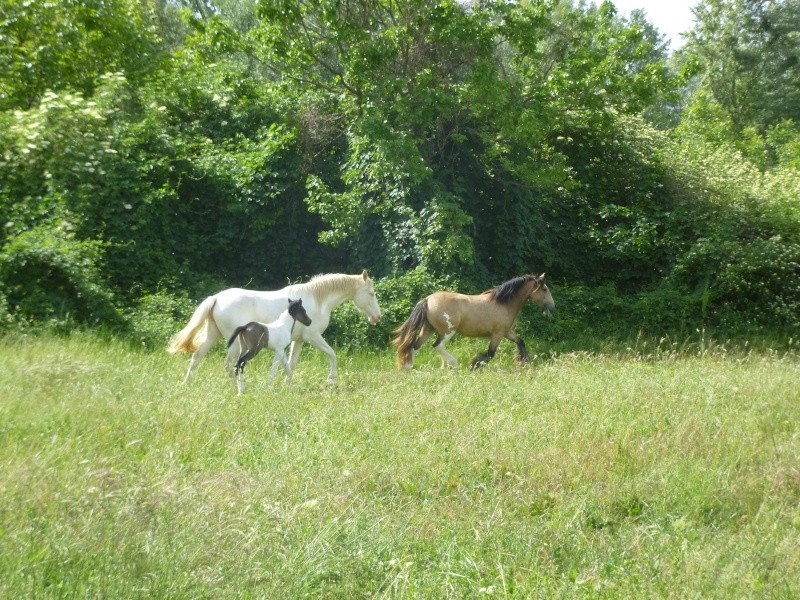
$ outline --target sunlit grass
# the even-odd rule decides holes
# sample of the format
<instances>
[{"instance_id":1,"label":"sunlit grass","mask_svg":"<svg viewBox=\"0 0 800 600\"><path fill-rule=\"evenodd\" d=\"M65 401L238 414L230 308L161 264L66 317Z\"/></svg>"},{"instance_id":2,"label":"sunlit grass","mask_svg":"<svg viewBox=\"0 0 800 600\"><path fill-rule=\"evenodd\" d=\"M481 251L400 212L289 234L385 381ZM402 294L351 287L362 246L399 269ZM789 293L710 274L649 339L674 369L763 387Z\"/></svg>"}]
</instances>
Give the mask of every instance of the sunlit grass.
<instances>
[{"instance_id":1,"label":"sunlit grass","mask_svg":"<svg viewBox=\"0 0 800 600\"><path fill-rule=\"evenodd\" d=\"M221 352L203 362L191 386L179 385L187 361L161 353L146 353L91 338L0 340L0 595L8 597L360 597L387 596L422 597L797 597L800 593L800 406L797 391L800 362L794 352L746 351L708 343L641 342L621 351L550 354L541 349L529 366L516 366L509 350L483 371L441 370L434 352L424 350L411 373L396 371L391 354L340 355L338 385L326 385L327 361L318 351L305 350L291 387L266 381L270 359L261 357L248 366L249 393L237 399L233 382L222 371ZM452 346L463 365L475 352L475 342Z\"/></svg>"}]
</instances>

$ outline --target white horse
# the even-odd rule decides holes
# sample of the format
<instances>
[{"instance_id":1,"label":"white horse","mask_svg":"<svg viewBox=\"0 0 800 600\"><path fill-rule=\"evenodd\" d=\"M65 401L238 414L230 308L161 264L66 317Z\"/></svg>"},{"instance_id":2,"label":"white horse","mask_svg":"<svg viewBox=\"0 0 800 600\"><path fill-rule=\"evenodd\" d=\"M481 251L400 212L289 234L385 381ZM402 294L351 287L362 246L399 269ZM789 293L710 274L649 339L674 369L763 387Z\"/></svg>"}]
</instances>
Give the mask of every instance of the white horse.
<instances>
[{"instance_id":1,"label":"white horse","mask_svg":"<svg viewBox=\"0 0 800 600\"><path fill-rule=\"evenodd\" d=\"M283 364L286 375L287 384L291 382L292 372L286 357L286 349L292 341L292 333L297 321L309 327L312 323L303 307L301 298L294 301L289 299L287 309L273 322L268 324L254 321L236 328L228 342L228 353L226 363L232 367L236 379L238 394L242 394L245 388L243 374L244 366L264 348L270 348L276 352L271 369L271 379L276 376L279 364Z\"/></svg>"},{"instance_id":2,"label":"white horse","mask_svg":"<svg viewBox=\"0 0 800 600\"><path fill-rule=\"evenodd\" d=\"M229 340L237 326L254 321L271 323L283 312L289 297L302 300L307 314L312 320L312 326L298 325L294 328L289 363L291 370L296 366L303 343L307 342L320 349L328 355L330 364L329 380L334 382L338 374L335 353L322 336L330 321L331 312L346 301L352 301L372 325L377 324L381 316L372 281L365 270L359 275L337 274L319 275L304 283L290 285L277 291L258 291L233 288L225 290L207 298L198 306L187 325L174 336L167 349L171 354L182 351L193 352L184 382L188 382L198 364L213 345L221 339Z\"/></svg>"}]
</instances>

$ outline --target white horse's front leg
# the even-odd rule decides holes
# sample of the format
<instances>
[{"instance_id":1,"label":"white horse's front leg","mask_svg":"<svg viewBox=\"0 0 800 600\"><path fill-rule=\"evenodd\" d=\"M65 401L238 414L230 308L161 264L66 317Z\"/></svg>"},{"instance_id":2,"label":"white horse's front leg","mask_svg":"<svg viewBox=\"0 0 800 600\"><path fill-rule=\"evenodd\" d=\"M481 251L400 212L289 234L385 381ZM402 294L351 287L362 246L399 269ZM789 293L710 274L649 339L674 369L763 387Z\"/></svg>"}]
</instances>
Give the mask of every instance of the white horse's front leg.
<instances>
[{"instance_id":1,"label":"white horse's front leg","mask_svg":"<svg viewBox=\"0 0 800 600\"><path fill-rule=\"evenodd\" d=\"M299 359L303 344L303 341L299 340L291 341L290 355L289 360L290 369L294 370Z\"/></svg>"},{"instance_id":2,"label":"white horse's front leg","mask_svg":"<svg viewBox=\"0 0 800 600\"><path fill-rule=\"evenodd\" d=\"M305 341L307 341L327 354L329 358L330 366L330 370L328 380L332 383L336 381L338 375L336 357L333 350L324 339L321 335L318 334L312 338Z\"/></svg>"}]
</instances>

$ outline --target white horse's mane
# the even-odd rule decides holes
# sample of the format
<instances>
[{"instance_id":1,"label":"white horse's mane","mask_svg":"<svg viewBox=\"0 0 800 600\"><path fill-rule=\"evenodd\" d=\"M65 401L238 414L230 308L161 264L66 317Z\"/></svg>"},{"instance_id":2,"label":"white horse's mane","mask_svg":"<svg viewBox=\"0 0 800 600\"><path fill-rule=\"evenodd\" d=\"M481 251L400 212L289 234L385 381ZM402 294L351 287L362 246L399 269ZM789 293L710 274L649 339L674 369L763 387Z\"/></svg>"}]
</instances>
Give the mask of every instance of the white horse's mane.
<instances>
[{"instance_id":1,"label":"white horse's mane","mask_svg":"<svg viewBox=\"0 0 800 600\"><path fill-rule=\"evenodd\" d=\"M361 278L361 275L337 274L320 274L313 277L305 284L318 302L322 302L327 295L342 290L352 290Z\"/></svg>"}]
</instances>

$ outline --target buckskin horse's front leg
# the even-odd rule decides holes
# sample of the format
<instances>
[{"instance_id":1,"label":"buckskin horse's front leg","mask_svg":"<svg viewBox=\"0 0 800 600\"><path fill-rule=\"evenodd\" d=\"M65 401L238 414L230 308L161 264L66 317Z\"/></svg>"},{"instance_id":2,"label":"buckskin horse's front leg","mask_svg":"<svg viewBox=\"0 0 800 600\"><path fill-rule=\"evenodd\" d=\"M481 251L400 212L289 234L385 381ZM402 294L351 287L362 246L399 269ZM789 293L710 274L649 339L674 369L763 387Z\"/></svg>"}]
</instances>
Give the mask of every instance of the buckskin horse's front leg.
<instances>
[{"instance_id":1,"label":"buckskin horse's front leg","mask_svg":"<svg viewBox=\"0 0 800 600\"><path fill-rule=\"evenodd\" d=\"M521 363L525 363L529 362L529 356L524 342L522 338L514 331L510 331L505 337L516 344L517 348L517 361Z\"/></svg>"},{"instance_id":2,"label":"buckskin horse's front leg","mask_svg":"<svg viewBox=\"0 0 800 600\"><path fill-rule=\"evenodd\" d=\"M486 352L480 353L473 358L470 364L470 369L473 370L484 366L494 357L501 338L496 340L493 336Z\"/></svg>"}]
</instances>

